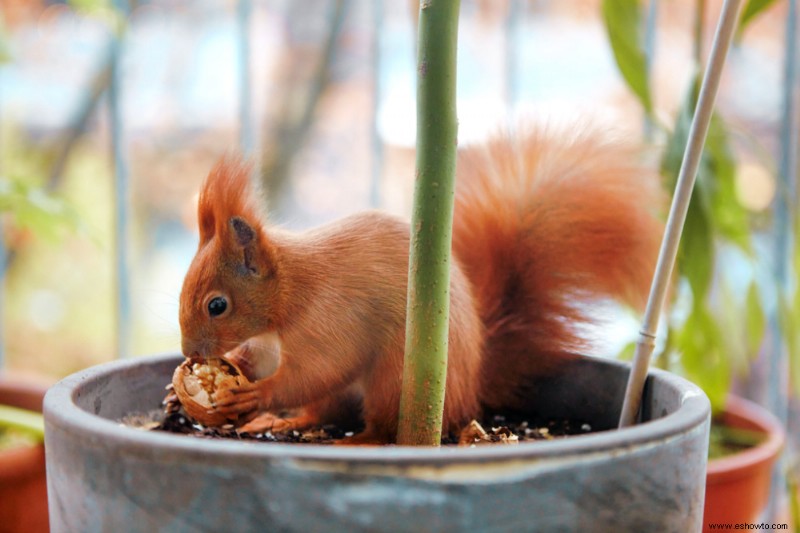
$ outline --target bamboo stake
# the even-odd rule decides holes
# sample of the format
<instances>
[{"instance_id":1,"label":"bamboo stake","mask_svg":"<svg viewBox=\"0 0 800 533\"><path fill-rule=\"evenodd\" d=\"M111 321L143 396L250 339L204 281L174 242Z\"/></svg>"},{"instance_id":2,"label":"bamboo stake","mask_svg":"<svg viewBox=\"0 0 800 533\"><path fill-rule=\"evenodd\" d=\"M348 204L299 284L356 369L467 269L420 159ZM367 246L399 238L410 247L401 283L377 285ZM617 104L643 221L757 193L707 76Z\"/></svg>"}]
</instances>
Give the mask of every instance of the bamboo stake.
<instances>
[{"instance_id":1,"label":"bamboo stake","mask_svg":"<svg viewBox=\"0 0 800 533\"><path fill-rule=\"evenodd\" d=\"M417 79L417 134L416 179L410 250L405 354L397 440L398 444L439 446L441 441L448 348L450 255L454 199L457 136L456 97L456 47L460 0L423 0L420 4Z\"/></svg>"},{"instance_id":2,"label":"bamboo stake","mask_svg":"<svg viewBox=\"0 0 800 533\"><path fill-rule=\"evenodd\" d=\"M741 0L726 0L721 13L706 71L704 75L697 104L677 182L676 189L659 255L652 285L625 393L619 424L620 429L635 424L640 406L649 363L655 346L656 333L660 312L664 305L668 285L674 265L686 216L713 110L715 100L725 60L737 23Z\"/></svg>"}]
</instances>

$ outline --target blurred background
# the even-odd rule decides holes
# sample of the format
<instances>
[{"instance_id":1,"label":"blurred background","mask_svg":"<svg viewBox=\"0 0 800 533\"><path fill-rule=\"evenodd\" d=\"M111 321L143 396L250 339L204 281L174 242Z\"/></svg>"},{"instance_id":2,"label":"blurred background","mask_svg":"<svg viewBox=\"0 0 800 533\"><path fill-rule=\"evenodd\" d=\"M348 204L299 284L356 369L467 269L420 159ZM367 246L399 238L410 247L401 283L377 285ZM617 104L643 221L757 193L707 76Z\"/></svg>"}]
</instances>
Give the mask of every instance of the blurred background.
<instances>
[{"instance_id":1,"label":"blurred background","mask_svg":"<svg viewBox=\"0 0 800 533\"><path fill-rule=\"evenodd\" d=\"M0 167L6 270L2 315L5 367L59 376L119 356L116 332L119 281L129 285L127 354L137 355L178 349L177 303L182 278L196 248L195 206L197 187L218 156L241 149L259 163L271 206L272 222L294 228L309 227L373 205L409 217L413 179L416 2L372 2L364 0L253 1L245 14L237 2L217 0L160 0L129 2L126 7L99 0L72 1L3 0L0 78ZM643 109L618 72L597 0L532 1L462 0L459 55L459 143L475 142L515 120L590 121L632 136L646 135ZM786 5L778 1L754 20L730 57L718 105L742 154L737 198L755 213L769 209L775 190L775 160L779 147ZM666 1L658 2L651 82L656 117L670 128L693 74L694 12L689 2ZM117 279L118 203L113 144L118 144L124 180L126 279ZM118 61L117 120L112 125L109 95L112 62ZM708 48L721 1L707 1L704 46ZM653 143L662 149L667 140L656 132Z\"/></svg>"},{"instance_id":2,"label":"blurred background","mask_svg":"<svg viewBox=\"0 0 800 533\"><path fill-rule=\"evenodd\" d=\"M2 0L0 39L0 199L3 273L0 306L0 363L6 370L54 378L115 358L179 350L178 300L182 279L196 248L195 207L198 185L220 155L239 150L256 162L274 223L299 230L372 206L410 217L414 157L415 25L418 2L351 0L206 0L74 1ZM749 1L724 76L694 209L689 217L674 303L659 364L701 381L714 400L733 389L771 407L796 432L798 326L794 210L797 140L796 83L791 80L794 36L787 34L788 1ZM691 86L709 50L722 0L639 1L635 17L605 11L600 0L461 0L458 99L460 145L476 142L515 121L590 122L649 144L671 190L695 93ZM620 311L598 352L625 358L638 319Z\"/></svg>"}]
</instances>

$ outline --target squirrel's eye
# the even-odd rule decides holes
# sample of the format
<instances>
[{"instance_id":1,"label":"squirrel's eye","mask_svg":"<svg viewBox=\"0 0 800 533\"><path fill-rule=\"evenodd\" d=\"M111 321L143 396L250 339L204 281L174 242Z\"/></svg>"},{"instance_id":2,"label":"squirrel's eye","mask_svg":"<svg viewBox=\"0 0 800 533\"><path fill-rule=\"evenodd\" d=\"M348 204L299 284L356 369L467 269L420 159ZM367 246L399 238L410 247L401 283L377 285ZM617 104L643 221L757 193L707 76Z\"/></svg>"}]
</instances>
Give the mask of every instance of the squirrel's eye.
<instances>
[{"instance_id":1,"label":"squirrel's eye","mask_svg":"<svg viewBox=\"0 0 800 533\"><path fill-rule=\"evenodd\" d=\"M225 312L228 306L227 301L224 297L220 296L216 296L209 301L207 308L208 308L208 312L211 317L215 317L219 316Z\"/></svg>"}]
</instances>

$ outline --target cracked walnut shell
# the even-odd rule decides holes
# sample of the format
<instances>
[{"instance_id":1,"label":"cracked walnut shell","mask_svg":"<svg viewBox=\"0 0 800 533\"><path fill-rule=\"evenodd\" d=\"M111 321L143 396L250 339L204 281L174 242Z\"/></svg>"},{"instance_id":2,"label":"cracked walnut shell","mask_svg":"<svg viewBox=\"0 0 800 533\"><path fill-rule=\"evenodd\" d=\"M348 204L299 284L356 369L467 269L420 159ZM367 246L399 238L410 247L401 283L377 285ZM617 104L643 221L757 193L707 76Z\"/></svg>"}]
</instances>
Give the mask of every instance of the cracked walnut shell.
<instances>
[{"instance_id":1,"label":"cracked walnut shell","mask_svg":"<svg viewBox=\"0 0 800 533\"><path fill-rule=\"evenodd\" d=\"M238 417L229 418L222 414L212 410L214 396L217 391L247 383L247 379L243 376L229 363L220 359L209 359L204 362L188 359L175 369L172 380L175 393L187 414L196 421L204 426L211 427L232 423L236 424Z\"/></svg>"}]
</instances>

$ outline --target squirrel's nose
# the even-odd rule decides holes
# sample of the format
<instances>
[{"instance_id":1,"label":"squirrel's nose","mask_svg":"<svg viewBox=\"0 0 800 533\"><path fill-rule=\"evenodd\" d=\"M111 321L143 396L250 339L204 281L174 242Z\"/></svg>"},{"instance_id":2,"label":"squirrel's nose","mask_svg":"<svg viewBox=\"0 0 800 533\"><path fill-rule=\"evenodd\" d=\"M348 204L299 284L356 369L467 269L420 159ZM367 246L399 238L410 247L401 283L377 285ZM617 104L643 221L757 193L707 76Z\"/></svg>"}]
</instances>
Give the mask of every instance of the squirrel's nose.
<instances>
[{"instance_id":1,"label":"squirrel's nose","mask_svg":"<svg viewBox=\"0 0 800 533\"><path fill-rule=\"evenodd\" d=\"M205 340L195 340L183 338L182 341L182 352L185 357L190 358L205 358L208 356L209 348L209 343Z\"/></svg>"}]
</instances>

